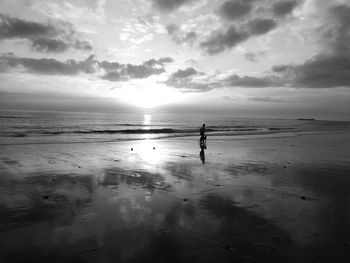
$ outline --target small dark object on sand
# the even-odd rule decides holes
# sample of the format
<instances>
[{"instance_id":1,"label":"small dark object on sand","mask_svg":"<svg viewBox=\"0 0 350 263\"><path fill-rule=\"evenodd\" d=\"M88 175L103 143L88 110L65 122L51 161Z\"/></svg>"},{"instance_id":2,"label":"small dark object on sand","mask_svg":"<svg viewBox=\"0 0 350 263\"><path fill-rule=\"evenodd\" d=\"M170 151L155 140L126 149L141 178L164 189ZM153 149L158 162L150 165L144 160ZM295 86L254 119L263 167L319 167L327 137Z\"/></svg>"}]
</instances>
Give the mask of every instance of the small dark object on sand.
<instances>
[{"instance_id":1,"label":"small dark object on sand","mask_svg":"<svg viewBox=\"0 0 350 263\"><path fill-rule=\"evenodd\" d=\"M50 198L49 197L49 195L45 195L41 198L46 199Z\"/></svg>"},{"instance_id":2,"label":"small dark object on sand","mask_svg":"<svg viewBox=\"0 0 350 263\"><path fill-rule=\"evenodd\" d=\"M283 166L283 168L286 168L286 166Z\"/></svg>"},{"instance_id":3,"label":"small dark object on sand","mask_svg":"<svg viewBox=\"0 0 350 263\"><path fill-rule=\"evenodd\" d=\"M133 151L133 148L131 148L131 151Z\"/></svg>"},{"instance_id":4,"label":"small dark object on sand","mask_svg":"<svg viewBox=\"0 0 350 263\"><path fill-rule=\"evenodd\" d=\"M155 150L155 147L153 147L153 150Z\"/></svg>"},{"instance_id":5,"label":"small dark object on sand","mask_svg":"<svg viewBox=\"0 0 350 263\"><path fill-rule=\"evenodd\" d=\"M186 198L184 198L183 201L186 202L189 200Z\"/></svg>"},{"instance_id":6,"label":"small dark object on sand","mask_svg":"<svg viewBox=\"0 0 350 263\"><path fill-rule=\"evenodd\" d=\"M302 201L303 200L306 200L306 197L305 196L301 196Z\"/></svg>"}]
</instances>

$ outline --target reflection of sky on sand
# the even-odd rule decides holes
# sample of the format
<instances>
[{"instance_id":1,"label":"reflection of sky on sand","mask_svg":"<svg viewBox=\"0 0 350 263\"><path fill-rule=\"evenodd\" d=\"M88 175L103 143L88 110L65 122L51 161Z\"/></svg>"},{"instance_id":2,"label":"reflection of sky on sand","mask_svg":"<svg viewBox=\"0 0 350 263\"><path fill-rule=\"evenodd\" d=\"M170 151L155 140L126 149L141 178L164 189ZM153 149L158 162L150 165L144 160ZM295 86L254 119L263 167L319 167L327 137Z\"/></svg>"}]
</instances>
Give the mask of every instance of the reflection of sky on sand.
<instances>
[{"instance_id":1,"label":"reflection of sky on sand","mask_svg":"<svg viewBox=\"0 0 350 263\"><path fill-rule=\"evenodd\" d=\"M282 167L262 162L240 161L236 159L213 162L215 152L209 148L207 162L203 165L198 155L198 146L186 153L187 158L177 155L180 150L164 152L162 144L156 141L144 140L132 143L133 151L129 148L119 154L120 148L114 145L109 149L94 149L92 170L86 170L80 174L58 170L54 172L29 173L23 178L0 177L0 242L1 251L0 262L6 262L7 256L19 255L12 262L27 260L50 262L53 256L60 256L60 261L88 261L92 258L102 262L213 262L240 261L275 262L296 261L312 262L315 255L321 255L326 261L331 259L322 253L327 247L328 255L334 256L333 250L341 255L346 254L348 241L350 237L349 202L347 169L338 172L334 166L316 168L309 166ZM75 158L72 149L70 158Z\"/></svg>"},{"instance_id":2,"label":"reflection of sky on sand","mask_svg":"<svg viewBox=\"0 0 350 263\"><path fill-rule=\"evenodd\" d=\"M151 166L151 167L161 165L166 160L167 156L167 155L162 152L161 150L157 149L158 147L156 146L158 146L156 141L152 140L145 139L135 143L135 147L133 147L132 154L133 155L129 156L129 161L133 162L135 161L140 162L137 164L143 165L145 169Z\"/></svg>"}]
</instances>

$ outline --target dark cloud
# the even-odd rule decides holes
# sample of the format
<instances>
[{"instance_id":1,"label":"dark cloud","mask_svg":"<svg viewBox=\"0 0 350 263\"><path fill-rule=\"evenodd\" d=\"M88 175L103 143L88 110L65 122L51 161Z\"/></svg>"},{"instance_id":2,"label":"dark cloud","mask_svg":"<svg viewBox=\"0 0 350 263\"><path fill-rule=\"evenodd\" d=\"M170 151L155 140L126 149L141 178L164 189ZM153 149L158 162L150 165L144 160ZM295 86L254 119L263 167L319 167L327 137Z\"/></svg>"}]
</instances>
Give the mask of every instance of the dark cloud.
<instances>
[{"instance_id":1,"label":"dark cloud","mask_svg":"<svg viewBox=\"0 0 350 263\"><path fill-rule=\"evenodd\" d=\"M77 64L80 70L81 71L85 73L90 74L97 72L101 67L101 62L97 61L95 56L94 55L90 55L87 59L83 61L77 62Z\"/></svg>"},{"instance_id":2,"label":"dark cloud","mask_svg":"<svg viewBox=\"0 0 350 263\"><path fill-rule=\"evenodd\" d=\"M350 56L350 5L338 5L332 7L329 11L329 17L327 23L324 27L321 41L325 44L325 48L336 54L341 54L345 55Z\"/></svg>"},{"instance_id":3,"label":"dark cloud","mask_svg":"<svg viewBox=\"0 0 350 263\"><path fill-rule=\"evenodd\" d=\"M350 6L346 5L338 5L332 7L329 11L329 17L322 29L322 42L324 46L324 50L319 54L299 65L278 65L271 68L274 72L279 74L283 77L295 87L314 88L325 88L350 87Z\"/></svg>"},{"instance_id":4,"label":"dark cloud","mask_svg":"<svg viewBox=\"0 0 350 263\"><path fill-rule=\"evenodd\" d=\"M93 47L92 46L88 41L82 40L76 40L74 44L74 48L77 49L85 51L92 51Z\"/></svg>"},{"instance_id":5,"label":"dark cloud","mask_svg":"<svg viewBox=\"0 0 350 263\"><path fill-rule=\"evenodd\" d=\"M261 77L244 76L240 76L236 74L231 75L225 78L220 80L215 76L210 77L203 72L199 72L195 69L191 67L185 69L181 69L171 74L168 79L165 83L169 86L174 87L179 89L183 92L206 92L214 89L228 87L247 87L254 88L277 87L281 87L288 86L291 84L289 82L277 75L273 75Z\"/></svg>"},{"instance_id":6,"label":"dark cloud","mask_svg":"<svg viewBox=\"0 0 350 263\"><path fill-rule=\"evenodd\" d=\"M204 50L207 54L212 55L228 50L243 42L244 42L251 38L267 34L278 26L277 21L281 21L281 19L274 20L273 18L267 16L272 11L275 15L280 18L293 10L298 5L301 0L294 0L279 2L275 3L271 8L271 5L268 6L256 4L257 8L253 4L257 0L228 0L221 4L216 13L219 16L230 22L235 22L235 24L224 23L223 28L214 30L208 34L206 38L199 43L199 47ZM247 58L254 61L256 57L248 53ZM176 31L176 27L171 27L169 33L174 34ZM196 37L200 39L204 38Z\"/></svg>"},{"instance_id":7,"label":"dark cloud","mask_svg":"<svg viewBox=\"0 0 350 263\"><path fill-rule=\"evenodd\" d=\"M198 82L193 81L189 79L184 79L180 82L175 82L175 83L167 81L167 82L164 83L167 84L167 85L178 89L181 90L182 93L202 93L207 92L216 88L218 88L217 87L216 83L212 83Z\"/></svg>"},{"instance_id":8,"label":"dark cloud","mask_svg":"<svg viewBox=\"0 0 350 263\"><path fill-rule=\"evenodd\" d=\"M290 1L283 1L275 3L272 7L273 14L276 16L281 17L286 15L292 12L294 8L298 5L298 1L296 0L292 0Z\"/></svg>"},{"instance_id":9,"label":"dark cloud","mask_svg":"<svg viewBox=\"0 0 350 263\"><path fill-rule=\"evenodd\" d=\"M41 59L25 58L13 56L4 55L0 57L0 64L2 68L8 70L12 68L16 68L22 66L26 71L30 73L52 75L74 75L79 73L79 68L75 61L61 62L54 59L47 59L45 58Z\"/></svg>"},{"instance_id":10,"label":"dark cloud","mask_svg":"<svg viewBox=\"0 0 350 263\"><path fill-rule=\"evenodd\" d=\"M53 52L58 53L66 51L69 48L73 48L88 51L92 50L92 47L90 43L86 41L78 39L78 34L70 23L62 21L58 21L54 24L50 23L38 23L8 16L9 15L0 14L0 40L11 39L23 39L28 40L32 48L37 51L44 52Z\"/></svg>"},{"instance_id":11,"label":"dark cloud","mask_svg":"<svg viewBox=\"0 0 350 263\"><path fill-rule=\"evenodd\" d=\"M191 45L196 41L197 37L197 33L193 31L185 32L181 32L181 31L178 26L174 24L171 24L166 26L167 31L170 36L175 43L180 44L186 43L190 45Z\"/></svg>"},{"instance_id":12,"label":"dark cloud","mask_svg":"<svg viewBox=\"0 0 350 263\"><path fill-rule=\"evenodd\" d=\"M273 19L259 19L261 18L250 21L248 24L249 30L251 35L262 35L267 33L276 27L277 25Z\"/></svg>"},{"instance_id":13,"label":"dark cloud","mask_svg":"<svg viewBox=\"0 0 350 263\"><path fill-rule=\"evenodd\" d=\"M230 0L232 1L227 1L222 4L219 8L218 10L218 14L222 17L230 21L239 19L245 16L250 13L252 9L251 2L252 1L244 0Z\"/></svg>"},{"instance_id":14,"label":"dark cloud","mask_svg":"<svg viewBox=\"0 0 350 263\"><path fill-rule=\"evenodd\" d=\"M101 68L105 70L105 74L101 77L110 81L124 81L130 79L135 79L146 78L152 75L157 75L166 71L164 65L173 61L173 59L169 57L164 57L157 60L153 59L146 61L140 65L124 64L120 64L116 62L112 62L102 61L100 64Z\"/></svg>"},{"instance_id":15,"label":"dark cloud","mask_svg":"<svg viewBox=\"0 0 350 263\"><path fill-rule=\"evenodd\" d=\"M205 50L208 54L213 55L233 47L242 42L246 41L249 37L249 33L246 31L241 31L237 30L235 26L231 25L228 30L224 32L216 31L211 34L206 40L200 43L200 47Z\"/></svg>"},{"instance_id":16,"label":"dark cloud","mask_svg":"<svg viewBox=\"0 0 350 263\"><path fill-rule=\"evenodd\" d=\"M293 86L297 87L314 88L325 88L346 87L350 87L350 57L338 55L339 56L331 55L318 55L300 65L283 65L272 67L274 72L281 73L283 77L291 82Z\"/></svg>"},{"instance_id":17,"label":"dark cloud","mask_svg":"<svg viewBox=\"0 0 350 263\"><path fill-rule=\"evenodd\" d=\"M218 83L210 82L207 78L205 74L201 72L199 72L195 69L191 67L182 70L181 69L173 73L169 76L168 80L164 82L166 85L179 89L183 92L191 92L193 93L206 92L215 88L216 88ZM195 77L199 78L200 79L195 79ZM202 80L201 77L205 77Z\"/></svg>"},{"instance_id":18,"label":"dark cloud","mask_svg":"<svg viewBox=\"0 0 350 263\"><path fill-rule=\"evenodd\" d=\"M188 68L187 68L183 70L181 70L181 69L171 74L170 78L173 79L180 79L187 78L193 75L196 75L198 72L194 68L190 67Z\"/></svg>"},{"instance_id":19,"label":"dark cloud","mask_svg":"<svg viewBox=\"0 0 350 263\"><path fill-rule=\"evenodd\" d=\"M245 76L241 77L236 74L230 76L223 80L224 86L229 87L281 87L286 85L287 83L282 78L275 76L254 77L250 76Z\"/></svg>"},{"instance_id":20,"label":"dark cloud","mask_svg":"<svg viewBox=\"0 0 350 263\"><path fill-rule=\"evenodd\" d=\"M126 81L130 79L146 78L150 76L159 74L165 71L164 65L173 61L172 58L166 57L158 59L159 60L153 59L149 60L140 65L125 64L121 64L117 62L99 61L92 55L85 60L81 61L76 61L72 59L65 62L58 61L54 59L38 59L18 57L11 54L5 54L0 57L0 72L5 72L15 68L19 69L23 68L28 73L52 75L75 75L81 73L91 74L98 73L102 79L105 79L111 81Z\"/></svg>"},{"instance_id":21,"label":"dark cloud","mask_svg":"<svg viewBox=\"0 0 350 263\"><path fill-rule=\"evenodd\" d=\"M31 44L33 49L42 52L54 52L59 53L63 52L69 48L69 44L68 44L64 41L59 39L45 38L33 38Z\"/></svg>"},{"instance_id":22,"label":"dark cloud","mask_svg":"<svg viewBox=\"0 0 350 263\"><path fill-rule=\"evenodd\" d=\"M260 77L260 78L248 76L241 77L237 75L230 76L223 81L225 86L258 87L281 87L285 86L289 87L306 88L329 88L346 87L350 88L350 15L350 6L346 5L337 5L332 7L328 11L328 16L320 31L322 42L324 49L320 53L300 64L276 65L272 67L272 71L275 75ZM260 28L259 32L266 32Z\"/></svg>"},{"instance_id":23,"label":"dark cloud","mask_svg":"<svg viewBox=\"0 0 350 263\"><path fill-rule=\"evenodd\" d=\"M56 29L53 25L49 24L43 24L35 22L32 22L16 18L11 17L0 13L0 39L19 38L28 38L40 36L53 36L58 33Z\"/></svg>"},{"instance_id":24,"label":"dark cloud","mask_svg":"<svg viewBox=\"0 0 350 263\"><path fill-rule=\"evenodd\" d=\"M157 75L165 71L164 67L156 67L145 65L147 64L137 65L127 64L124 72L126 73L124 75L128 76L128 78L146 78L152 75Z\"/></svg>"},{"instance_id":25,"label":"dark cloud","mask_svg":"<svg viewBox=\"0 0 350 263\"><path fill-rule=\"evenodd\" d=\"M143 64L148 66L150 67L159 66L163 67L164 65L165 64L170 63L174 61L172 58L168 57L164 57L157 60L155 59L151 59L149 60L144 62Z\"/></svg>"},{"instance_id":26,"label":"dark cloud","mask_svg":"<svg viewBox=\"0 0 350 263\"><path fill-rule=\"evenodd\" d=\"M277 26L274 20L270 19L256 19L251 21L240 29L237 29L233 24L225 32L219 31L213 31L207 39L200 43L200 47L206 51L209 55L213 55L223 51L231 48L247 40L251 37L266 34Z\"/></svg>"},{"instance_id":27,"label":"dark cloud","mask_svg":"<svg viewBox=\"0 0 350 263\"><path fill-rule=\"evenodd\" d=\"M166 12L170 12L175 10L182 6L183 5L193 1L191 0L151 0L154 6L162 11Z\"/></svg>"},{"instance_id":28,"label":"dark cloud","mask_svg":"<svg viewBox=\"0 0 350 263\"><path fill-rule=\"evenodd\" d=\"M100 78L111 81L117 81L115 82L119 81L126 80L124 76L123 76L121 72L117 71L111 71L107 72Z\"/></svg>"}]
</instances>

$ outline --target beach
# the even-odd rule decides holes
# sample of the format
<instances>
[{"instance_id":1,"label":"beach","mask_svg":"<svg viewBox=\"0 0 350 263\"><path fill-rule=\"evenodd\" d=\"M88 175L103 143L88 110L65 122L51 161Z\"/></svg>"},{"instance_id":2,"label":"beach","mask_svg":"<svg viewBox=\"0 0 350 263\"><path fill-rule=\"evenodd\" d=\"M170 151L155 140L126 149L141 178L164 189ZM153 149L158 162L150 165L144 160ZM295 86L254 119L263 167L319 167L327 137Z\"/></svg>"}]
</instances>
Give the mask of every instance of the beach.
<instances>
[{"instance_id":1,"label":"beach","mask_svg":"<svg viewBox=\"0 0 350 263\"><path fill-rule=\"evenodd\" d=\"M350 256L350 130L332 131L287 133L253 136L208 136L207 149L201 151L197 137L187 137L111 142L31 144L2 145L0 152L0 262L7 262L242 262L336 262Z\"/></svg>"}]
</instances>

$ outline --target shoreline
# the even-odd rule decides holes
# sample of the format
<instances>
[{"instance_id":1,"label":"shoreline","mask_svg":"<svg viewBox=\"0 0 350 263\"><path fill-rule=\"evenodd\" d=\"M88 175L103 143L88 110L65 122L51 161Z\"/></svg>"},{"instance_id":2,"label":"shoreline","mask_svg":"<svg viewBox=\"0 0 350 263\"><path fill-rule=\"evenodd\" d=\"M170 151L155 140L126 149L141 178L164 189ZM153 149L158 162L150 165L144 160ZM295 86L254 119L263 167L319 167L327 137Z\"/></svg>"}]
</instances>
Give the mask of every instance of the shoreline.
<instances>
[{"instance_id":1,"label":"shoreline","mask_svg":"<svg viewBox=\"0 0 350 263\"><path fill-rule=\"evenodd\" d=\"M274 131L264 132L253 134L249 133L245 134L228 134L230 133L222 134L215 134L207 133L208 138L216 140L242 140L255 139L278 138L283 138L299 136L308 135L331 134L341 134L350 132L350 124L349 127L340 129L309 130L291 131ZM153 140L178 140L182 139L189 140L194 140L198 138L198 136L192 135L179 135L169 136L150 138L129 138L105 140L87 141L63 141L41 142L27 142L5 143L0 143L1 146L22 145L59 144L84 144L107 143L118 143L138 141ZM21 138L19 137L5 137L8 138ZM23 137L25 140L32 137Z\"/></svg>"}]
</instances>

